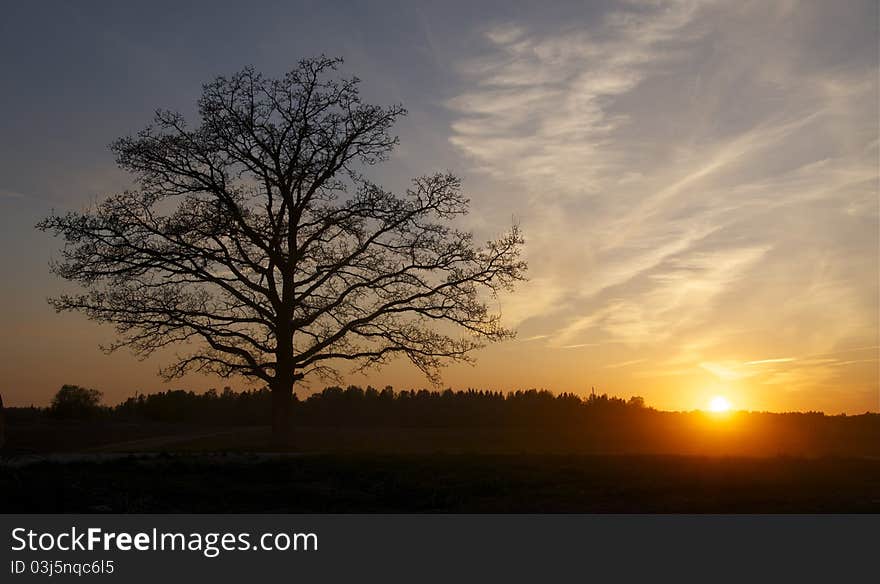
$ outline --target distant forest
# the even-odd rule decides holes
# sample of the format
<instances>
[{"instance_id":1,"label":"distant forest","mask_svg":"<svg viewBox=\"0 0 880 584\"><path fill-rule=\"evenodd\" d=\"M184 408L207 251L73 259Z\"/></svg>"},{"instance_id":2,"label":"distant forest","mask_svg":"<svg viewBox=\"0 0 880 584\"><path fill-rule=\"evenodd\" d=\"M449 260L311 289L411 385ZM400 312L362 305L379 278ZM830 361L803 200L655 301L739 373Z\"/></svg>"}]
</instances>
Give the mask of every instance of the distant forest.
<instances>
[{"instance_id":1,"label":"distant forest","mask_svg":"<svg viewBox=\"0 0 880 584\"><path fill-rule=\"evenodd\" d=\"M636 418L642 416L699 414L704 412L667 412L648 407L641 396L633 396L628 399L593 392L585 397L574 394L532 389L507 392L470 389L463 391L433 391L425 389L396 391L390 386L380 389L350 385L345 388L332 385L301 400L295 394L291 418L293 424L324 426L492 426L549 424L567 424L610 417ZM185 390L171 390L148 394L138 394L114 406L102 405L102 392L73 385L64 385L48 407L7 408L7 414L19 420L47 417L62 420L85 420L148 421L197 424L262 425L271 407L270 389L246 390L239 393L226 386L222 391L211 389L203 393ZM831 415L813 411L782 413L748 412L749 416L768 416L810 419L864 418L873 422L880 421L880 414L867 413L855 416Z\"/></svg>"},{"instance_id":2,"label":"distant forest","mask_svg":"<svg viewBox=\"0 0 880 584\"><path fill-rule=\"evenodd\" d=\"M530 389L506 393L471 389L464 391L395 390L390 386L380 389L351 385L345 388L332 386L301 400L295 396L290 419L293 424L363 426L468 426L529 425L539 422L575 422L582 415L621 413L647 409L643 398L635 396L627 399L592 393L587 399L571 393L555 394L549 391ZM102 392L66 384L57 394L48 408L10 408L8 413L18 419L44 416L64 420L112 419L122 421L146 421L233 425L257 425L264 424L271 407L271 392L267 389L236 392L227 387L220 391L211 389L201 394L184 390L172 390L134 396L115 406L101 405Z\"/></svg>"},{"instance_id":3,"label":"distant forest","mask_svg":"<svg viewBox=\"0 0 880 584\"><path fill-rule=\"evenodd\" d=\"M533 389L506 393L485 390L443 391L383 389L335 386L293 402L289 426L298 449L313 451L427 452L670 453L712 455L880 456L880 414L826 415L820 412L769 413L759 412L669 412L647 407L640 396L627 399L594 393L587 396ZM179 434L187 428L241 428L226 442L209 441L208 448L261 448L260 438L246 438L265 425L272 403L270 390L234 391L228 388L200 393L177 390L134 396L115 406L101 405L101 392L70 385L62 387L48 408L7 408L8 446L23 449L57 449L73 448L75 444L117 442L157 434Z\"/></svg>"}]
</instances>

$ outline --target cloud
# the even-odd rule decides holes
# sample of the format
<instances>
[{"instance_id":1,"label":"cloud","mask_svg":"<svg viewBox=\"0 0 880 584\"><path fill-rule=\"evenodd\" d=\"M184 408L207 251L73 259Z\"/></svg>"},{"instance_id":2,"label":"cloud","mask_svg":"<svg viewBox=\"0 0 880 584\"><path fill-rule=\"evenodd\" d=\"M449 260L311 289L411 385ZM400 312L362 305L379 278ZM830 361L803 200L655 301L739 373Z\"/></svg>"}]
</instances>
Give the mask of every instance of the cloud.
<instances>
[{"instance_id":1,"label":"cloud","mask_svg":"<svg viewBox=\"0 0 880 584\"><path fill-rule=\"evenodd\" d=\"M558 348L567 350L576 349L587 347L596 346L598 343L579 343L577 344L566 345L558 347Z\"/></svg>"},{"instance_id":2,"label":"cloud","mask_svg":"<svg viewBox=\"0 0 880 584\"><path fill-rule=\"evenodd\" d=\"M15 191L0 188L0 198L21 199L28 198L28 196L22 193Z\"/></svg>"},{"instance_id":3,"label":"cloud","mask_svg":"<svg viewBox=\"0 0 880 584\"><path fill-rule=\"evenodd\" d=\"M786 363L795 361L797 359L791 358L771 358L773 359L768 359L749 361L744 364L747 365L757 365L777 363Z\"/></svg>"},{"instance_id":4,"label":"cloud","mask_svg":"<svg viewBox=\"0 0 880 584\"><path fill-rule=\"evenodd\" d=\"M877 184L878 174L876 40L872 27L861 26L867 7L851 6L830 18L827 7L815 5L691 2L619 4L596 20L543 31L515 21L487 29L484 53L466 60L459 68L466 88L446 103L453 115L450 142L496 185L497 196L476 209L484 219L515 212L522 220L534 282L513 310L515 325L551 330L548 348L615 344L613 355L621 363L645 359L657 370L706 371L724 381L784 379L806 388L804 375L762 372L765 367L802 366L786 359L747 359L756 344L775 343L761 350L806 355L877 342L878 335Z\"/></svg>"},{"instance_id":5,"label":"cloud","mask_svg":"<svg viewBox=\"0 0 880 584\"><path fill-rule=\"evenodd\" d=\"M638 364L643 363L647 360L644 359L634 359L618 363L610 364L605 366L606 369L614 369L628 367Z\"/></svg>"}]
</instances>

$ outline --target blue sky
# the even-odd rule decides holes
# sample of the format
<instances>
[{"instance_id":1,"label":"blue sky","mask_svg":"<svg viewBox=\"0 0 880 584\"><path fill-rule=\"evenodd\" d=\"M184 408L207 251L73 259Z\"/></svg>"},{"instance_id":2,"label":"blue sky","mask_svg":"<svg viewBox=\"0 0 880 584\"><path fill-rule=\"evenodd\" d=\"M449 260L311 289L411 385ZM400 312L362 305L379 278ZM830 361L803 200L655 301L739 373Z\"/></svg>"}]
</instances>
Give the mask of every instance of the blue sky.
<instances>
[{"instance_id":1,"label":"blue sky","mask_svg":"<svg viewBox=\"0 0 880 584\"><path fill-rule=\"evenodd\" d=\"M104 389L110 401L163 386L155 376L160 360L141 363L126 355L105 356L96 347L110 332L75 315L53 315L43 298L64 288L45 267L57 244L32 226L49 208L76 208L130 184L114 166L106 144L145 125L158 106L192 114L202 83L252 64L270 76L281 74L302 57L324 53L346 58L344 72L362 77L364 98L379 103L403 102L411 113L397 127L402 147L373 177L399 190L415 175L449 168L460 174L474 203L465 226L488 238L516 220L525 230L531 281L497 303L509 324L518 327L519 339L481 352L477 366L449 368L444 381L454 387L543 387L557 391L602 390L621 395L644 394L649 404L675 409L699 408L715 393L727 394L734 405L750 409L816 409L855 412L878 409L878 10L875 2L684 2L254 3L20 3L6 8L0 27L0 60L4 78L0 124L0 264L4 273L4 395L10 403L44 403L62 382ZM426 385L416 372L398 365L355 382L409 386ZM224 382L193 377L175 384L202 389Z\"/></svg>"}]
</instances>

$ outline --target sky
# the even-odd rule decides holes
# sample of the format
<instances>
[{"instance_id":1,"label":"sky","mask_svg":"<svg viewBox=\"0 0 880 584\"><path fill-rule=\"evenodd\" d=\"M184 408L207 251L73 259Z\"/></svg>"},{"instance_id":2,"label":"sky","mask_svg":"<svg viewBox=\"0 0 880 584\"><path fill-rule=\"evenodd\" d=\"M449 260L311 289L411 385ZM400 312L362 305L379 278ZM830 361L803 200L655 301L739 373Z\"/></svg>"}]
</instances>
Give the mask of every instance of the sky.
<instances>
[{"instance_id":1,"label":"sky","mask_svg":"<svg viewBox=\"0 0 880 584\"><path fill-rule=\"evenodd\" d=\"M0 26L0 222L0 320L0 391L7 405L46 404L64 382L98 388L112 404L134 394L175 387L199 390L241 383L194 376L166 384L157 375L163 354L142 362L123 352L105 355L98 346L112 340L112 330L74 314L55 315L45 298L70 288L47 271L60 243L32 226L51 210L79 209L132 183L115 165L107 144L144 127L157 107L178 110L195 122L194 107L203 83L251 64L269 76L281 75L303 57L324 54L345 57L344 74L360 76L365 100L385 104L403 102L410 114L395 127L402 145L370 178L399 191L415 176L449 168L462 177L473 208L463 225L486 240L516 221L524 231L530 281L492 302L518 337L478 352L476 365L453 365L443 371L443 386L507 391L530 388L644 397L649 406L674 410L695 410L722 394L739 410L854 412L880 411L880 366L878 150L878 4L867 2L496 2L308 2L200 3L20 2L6 7ZM412 388L429 386L417 369L397 362L378 373L348 376L351 383ZM316 379L303 392L323 387Z\"/></svg>"}]
</instances>

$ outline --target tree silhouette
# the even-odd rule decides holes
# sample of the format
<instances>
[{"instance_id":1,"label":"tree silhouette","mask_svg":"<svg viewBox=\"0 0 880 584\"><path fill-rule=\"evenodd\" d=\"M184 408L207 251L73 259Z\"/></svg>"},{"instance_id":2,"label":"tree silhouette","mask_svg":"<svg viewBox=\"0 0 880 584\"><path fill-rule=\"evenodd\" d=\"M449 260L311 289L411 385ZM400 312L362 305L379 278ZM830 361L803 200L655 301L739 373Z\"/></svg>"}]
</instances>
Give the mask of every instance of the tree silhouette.
<instances>
[{"instance_id":1,"label":"tree silhouette","mask_svg":"<svg viewBox=\"0 0 880 584\"><path fill-rule=\"evenodd\" d=\"M450 223L469 209L458 178L448 173L417 177L404 195L396 195L367 180L358 169L386 159L398 140L388 132L404 109L362 103L356 79L338 79L334 74L341 60L322 57L304 60L282 79L268 79L250 68L205 85L198 106L201 124L190 129L181 114L159 110L152 126L112 144L120 167L136 176L137 188L117 194L85 211L51 215L36 226L65 238L62 260L52 264L53 273L84 286L83 293L50 299L57 311L82 311L91 319L114 324L120 338L106 350L129 347L142 357L171 344L190 343L194 349L161 371L169 379L197 369L225 377L240 375L267 383L273 394L273 436L282 439L294 383L312 373L335 375L341 362L351 361L359 368L381 365L393 356L404 355L434 381L440 365L451 360L467 360L472 349L511 336L487 306L484 293L510 287L522 278L526 265L519 257L522 239L516 227L482 247Z\"/></svg>"},{"instance_id":2,"label":"tree silhouette","mask_svg":"<svg viewBox=\"0 0 880 584\"><path fill-rule=\"evenodd\" d=\"M89 418L98 415L101 411L100 405L103 395L100 391L73 385L65 384L54 396L48 412L54 417L62 419L76 419Z\"/></svg>"}]
</instances>

